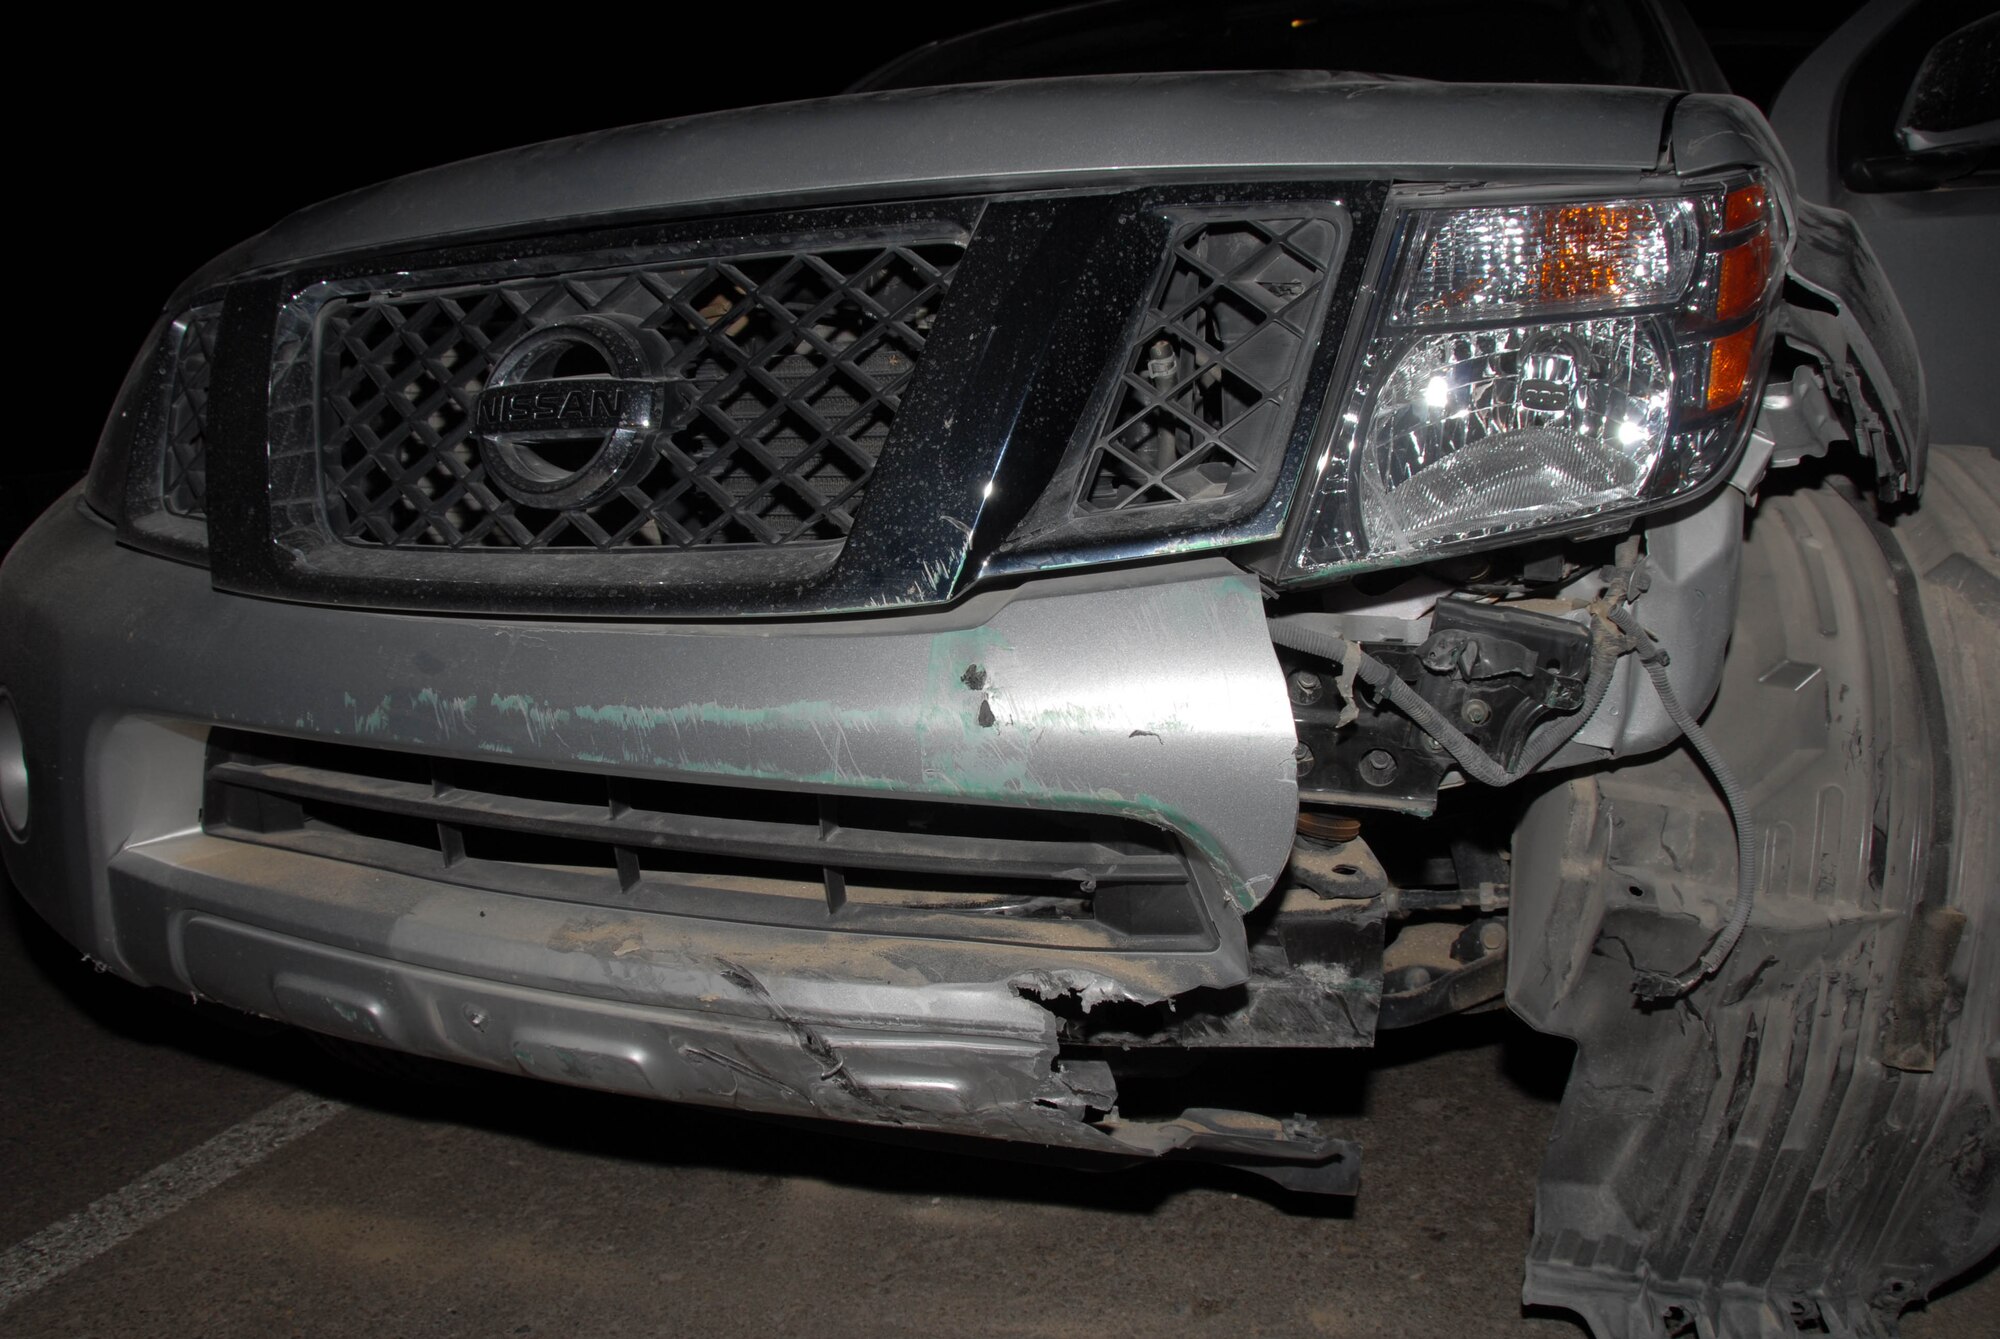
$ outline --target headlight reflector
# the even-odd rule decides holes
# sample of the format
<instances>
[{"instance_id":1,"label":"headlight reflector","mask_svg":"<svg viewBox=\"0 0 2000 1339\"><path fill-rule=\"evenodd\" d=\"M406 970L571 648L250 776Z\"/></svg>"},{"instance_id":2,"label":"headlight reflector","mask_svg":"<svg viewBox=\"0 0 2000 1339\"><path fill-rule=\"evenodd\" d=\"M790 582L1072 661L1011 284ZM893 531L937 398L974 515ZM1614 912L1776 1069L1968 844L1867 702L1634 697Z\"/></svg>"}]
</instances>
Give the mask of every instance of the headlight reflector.
<instances>
[{"instance_id":1,"label":"headlight reflector","mask_svg":"<svg viewBox=\"0 0 2000 1339\"><path fill-rule=\"evenodd\" d=\"M1651 324L1627 317L1535 326L1508 326L1425 335L1407 348L1373 399L1359 463L1360 502L1366 532L1374 549L1402 552L1486 526L1529 527L1544 517L1597 508L1629 495L1658 462L1667 434L1672 382L1668 354Z\"/></svg>"}]
</instances>

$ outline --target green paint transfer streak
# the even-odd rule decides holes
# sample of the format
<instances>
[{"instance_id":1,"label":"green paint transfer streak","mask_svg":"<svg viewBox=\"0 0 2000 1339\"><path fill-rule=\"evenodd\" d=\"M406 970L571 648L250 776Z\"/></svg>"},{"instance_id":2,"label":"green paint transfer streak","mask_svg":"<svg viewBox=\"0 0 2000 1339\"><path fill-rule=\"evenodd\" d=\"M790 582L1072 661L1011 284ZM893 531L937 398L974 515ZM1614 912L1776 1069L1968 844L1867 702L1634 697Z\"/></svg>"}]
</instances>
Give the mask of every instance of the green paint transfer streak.
<instances>
[{"instance_id":1,"label":"green paint transfer streak","mask_svg":"<svg viewBox=\"0 0 2000 1339\"><path fill-rule=\"evenodd\" d=\"M870 729L881 719L878 713L836 707L828 700L792 702L769 707L745 708L710 702L669 708L620 704L598 706L580 705L572 709L576 720L631 731L647 731L701 725L714 725L752 730L775 728L809 729L814 725L838 725L843 728Z\"/></svg>"},{"instance_id":2,"label":"green paint transfer streak","mask_svg":"<svg viewBox=\"0 0 2000 1339\"><path fill-rule=\"evenodd\" d=\"M1061 702L1021 716L1008 701L1009 679L1019 668L1014 647L1004 634L990 625L932 635L918 701L874 711L842 707L828 700L802 700L750 708L712 701L671 706L621 703L556 706L526 694L490 693L485 706L500 716L501 734L518 729L538 752L545 736L558 740L575 760L600 765L637 765L692 775L928 796L947 794L998 805L1114 814L1177 831L1211 867L1225 875L1233 901L1247 911L1260 897L1230 874L1214 837L1158 796L1072 788L1037 776L1032 765L1035 737L1045 730L1125 733L1126 720L1111 721L1087 705ZM443 742L459 732L479 734L480 702L476 696L447 696L428 686L407 697L413 731L407 738L391 733L391 696L364 713L352 694L342 694L357 733L409 743ZM1243 634L1242 609L1259 610L1262 597L1254 581L1235 577L1157 593L1182 604L1178 617L1215 625L1218 636ZM812 732L829 765L812 771L751 756L738 763L715 759L717 731L742 731L753 743L765 736ZM856 764L847 736L879 732L912 739L917 753L914 777L873 776ZM1157 733L1184 733L1190 726L1175 716L1148 726ZM511 756L513 744L481 738L479 751ZM965 671L976 664L985 672L980 689L968 688ZM989 707L991 725L980 724L982 702ZM310 712L296 723L302 729L312 725ZM565 728L584 738L564 739Z\"/></svg>"},{"instance_id":3,"label":"green paint transfer streak","mask_svg":"<svg viewBox=\"0 0 2000 1339\"><path fill-rule=\"evenodd\" d=\"M535 744L544 733L561 739L561 728L571 720L571 712L565 708L544 706L532 697L520 694L503 696L496 693L490 696L490 705L504 716L518 715L526 729L530 742Z\"/></svg>"},{"instance_id":4,"label":"green paint transfer streak","mask_svg":"<svg viewBox=\"0 0 2000 1339\"><path fill-rule=\"evenodd\" d=\"M428 710L444 736L448 738L457 730L472 731L471 715L477 704L477 696L444 697L432 688L426 687L411 697L412 709L418 711Z\"/></svg>"},{"instance_id":5,"label":"green paint transfer streak","mask_svg":"<svg viewBox=\"0 0 2000 1339\"><path fill-rule=\"evenodd\" d=\"M377 705L364 715L359 713L359 705L352 696L344 695L346 704L353 714L354 733L380 737L388 732L391 709L391 695L384 694Z\"/></svg>"}]
</instances>

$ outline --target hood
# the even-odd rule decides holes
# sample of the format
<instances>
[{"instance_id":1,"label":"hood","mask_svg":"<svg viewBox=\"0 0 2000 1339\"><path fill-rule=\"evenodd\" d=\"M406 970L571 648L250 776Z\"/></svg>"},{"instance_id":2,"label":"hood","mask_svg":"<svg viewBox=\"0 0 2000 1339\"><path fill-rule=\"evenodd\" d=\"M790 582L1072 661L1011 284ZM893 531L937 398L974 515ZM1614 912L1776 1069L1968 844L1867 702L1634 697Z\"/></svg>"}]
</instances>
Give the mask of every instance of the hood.
<instances>
[{"instance_id":1,"label":"hood","mask_svg":"<svg viewBox=\"0 0 2000 1339\"><path fill-rule=\"evenodd\" d=\"M1392 171L1506 177L1528 172L1646 171L1658 163L1665 116L1677 94L1655 89L1422 83L1307 72L1092 77L872 93L707 114L555 140L415 173L310 206L211 262L182 289L189 293L238 276L343 253L422 245L440 239L662 213L1046 186L1115 173L1122 179L1210 175L1241 178L1334 170L1365 176Z\"/></svg>"}]
</instances>

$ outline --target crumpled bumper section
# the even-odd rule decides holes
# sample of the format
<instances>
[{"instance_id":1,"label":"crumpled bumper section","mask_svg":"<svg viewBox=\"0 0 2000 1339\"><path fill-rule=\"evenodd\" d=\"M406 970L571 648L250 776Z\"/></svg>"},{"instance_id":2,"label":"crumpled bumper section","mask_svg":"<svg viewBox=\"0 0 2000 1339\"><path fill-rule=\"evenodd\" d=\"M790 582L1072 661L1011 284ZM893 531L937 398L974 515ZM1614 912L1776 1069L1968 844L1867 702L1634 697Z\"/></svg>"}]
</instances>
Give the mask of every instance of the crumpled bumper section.
<instances>
[{"instance_id":1,"label":"crumpled bumper section","mask_svg":"<svg viewBox=\"0 0 2000 1339\"><path fill-rule=\"evenodd\" d=\"M1215 560L1166 564L1150 574L1041 581L925 617L715 627L442 618L308 607L216 594L203 571L120 549L102 526L62 504L23 538L0 575L0 680L23 721L36 811L23 840L0 839L14 882L60 932L115 972L333 1034L585 1086L745 1108L1140 1155L1182 1150L1351 1167L1349 1146L1298 1125L1235 1113L1192 1111L1170 1122L1121 1121L1108 1068L1059 1059L1052 999L1153 1001L1248 976L1240 912L1267 894L1290 853L1295 794L1291 717L1254 584ZM742 923L520 895L209 835L200 814L208 732L217 726L458 758L767 789L899 795L1136 817L1174 832L1200 872L1214 934L1176 953L904 937Z\"/></svg>"}]
</instances>

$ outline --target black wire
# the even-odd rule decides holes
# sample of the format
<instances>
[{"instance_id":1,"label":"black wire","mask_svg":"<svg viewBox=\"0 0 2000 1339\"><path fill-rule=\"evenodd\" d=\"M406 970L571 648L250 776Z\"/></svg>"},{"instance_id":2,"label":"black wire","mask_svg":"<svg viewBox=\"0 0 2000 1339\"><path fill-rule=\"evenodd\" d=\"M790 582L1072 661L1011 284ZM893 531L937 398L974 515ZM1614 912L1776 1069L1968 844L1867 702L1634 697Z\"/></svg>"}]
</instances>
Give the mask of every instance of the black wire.
<instances>
[{"instance_id":1,"label":"black wire","mask_svg":"<svg viewBox=\"0 0 2000 1339\"><path fill-rule=\"evenodd\" d=\"M1759 840L1747 796L1728 764L1676 695L1667 676L1666 658L1658 644L1640 627L1628 608L1613 609L1611 620L1633 640L1635 649L1666 711L1702 761L1718 789L1734 825L1737 849L1737 890L1727 919L1696 962L1679 974L1640 971L1632 986L1634 993L1647 1002L1661 1003L1683 996L1722 965L1745 931L1751 914L1756 889Z\"/></svg>"}]
</instances>

